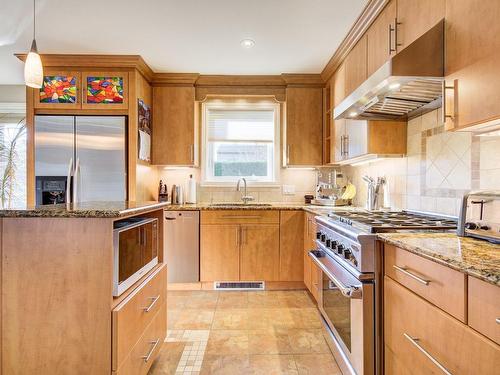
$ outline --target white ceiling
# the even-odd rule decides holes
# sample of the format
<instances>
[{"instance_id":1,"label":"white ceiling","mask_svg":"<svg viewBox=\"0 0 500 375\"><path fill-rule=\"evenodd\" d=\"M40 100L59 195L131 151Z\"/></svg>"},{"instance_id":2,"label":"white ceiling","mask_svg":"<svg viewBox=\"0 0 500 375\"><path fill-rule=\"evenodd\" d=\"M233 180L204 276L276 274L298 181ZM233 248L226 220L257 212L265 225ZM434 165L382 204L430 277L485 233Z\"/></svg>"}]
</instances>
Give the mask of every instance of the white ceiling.
<instances>
[{"instance_id":1,"label":"white ceiling","mask_svg":"<svg viewBox=\"0 0 500 375\"><path fill-rule=\"evenodd\" d=\"M205 74L264 74L295 73L319 73L329 60L368 0L84 0L37 0L37 42L40 53L140 54L155 72L197 72ZM14 84L23 82L22 71L24 66L12 54L18 52L27 52L32 38L32 0L0 0L0 84ZM256 45L250 49L241 48L240 41L245 38L255 39Z\"/></svg>"}]
</instances>

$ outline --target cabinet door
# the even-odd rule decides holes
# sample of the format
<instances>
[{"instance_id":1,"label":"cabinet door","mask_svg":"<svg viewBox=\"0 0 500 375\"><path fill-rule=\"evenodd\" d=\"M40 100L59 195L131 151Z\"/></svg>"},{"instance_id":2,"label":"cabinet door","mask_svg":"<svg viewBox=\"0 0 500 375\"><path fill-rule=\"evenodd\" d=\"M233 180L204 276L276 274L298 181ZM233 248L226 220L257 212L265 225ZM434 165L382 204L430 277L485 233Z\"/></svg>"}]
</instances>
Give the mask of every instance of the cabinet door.
<instances>
[{"instance_id":1,"label":"cabinet door","mask_svg":"<svg viewBox=\"0 0 500 375\"><path fill-rule=\"evenodd\" d=\"M247 281L279 281L279 225L241 225L240 269L240 279Z\"/></svg>"},{"instance_id":2,"label":"cabinet door","mask_svg":"<svg viewBox=\"0 0 500 375\"><path fill-rule=\"evenodd\" d=\"M447 90L446 114L455 117L446 123L447 129L461 129L484 122L500 118L500 108L498 104L500 100L500 67L498 63L500 59L500 23L497 18L500 13L500 0L447 0L446 4L445 61L445 74L447 86L454 86L454 90Z\"/></svg>"},{"instance_id":3,"label":"cabinet door","mask_svg":"<svg viewBox=\"0 0 500 375\"><path fill-rule=\"evenodd\" d=\"M385 375L408 373L416 374L443 374L442 370L430 360L430 356L452 374L496 374L500 365L500 347L476 332L386 276L384 280L384 338L385 346L391 350L385 351Z\"/></svg>"},{"instance_id":4,"label":"cabinet door","mask_svg":"<svg viewBox=\"0 0 500 375\"><path fill-rule=\"evenodd\" d=\"M303 250L304 268L303 277L304 284L306 285L307 289L311 290L311 260L308 254L311 249L310 247L309 230L310 222L310 218L311 214L306 213L304 220L303 229L304 233Z\"/></svg>"},{"instance_id":5,"label":"cabinet door","mask_svg":"<svg viewBox=\"0 0 500 375\"><path fill-rule=\"evenodd\" d=\"M239 270L240 258L239 253L240 231L239 225L213 224L209 225L201 225L200 242L200 277L201 281L235 281L239 280Z\"/></svg>"},{"instance_id":6,"label":"cabinet door","mask_svg":"<svg viewBox=\"0 0 500 375\"><path fill-rule=\"evenodd\" d=\"M345 154L344 148L345 144L346 126L346 119L334 120L334 160L337 162L345 159Z\"/></svg>"},{"instance_id":7,"label":"cabinet door","mask_svg":"<svg viewBox=\"0 0 500 375\"><path fill-rule=\"evenodd\" d=\"M320 268L313 262L311 262L311 293L317 302L319 302L320 294L320 289L322 285L323 274Z\"/></svg>"},{"instance_id":8,"label":"cabinet door","mask_svg":"<svg viewBox=\"0 0 500 375\"><path fill-rule=\"evenodd\" d=\"M280 211L280 230L279 234L280 238L280 264L280 281L302 281L304 276L303 273L303 259L304 227L304 211Z\"/></svg>"},{"instance_id":9,"label":"cabinet door","mask_svg":"<svg viewBox=\"0 0 500 375\"><path fill-rule=\"evenodd\" d=\"M398 23L397 38L397 52L401 51L445 17L445 0L397 0L397 19Z\"/></svg>"},{"instance_id":10,"label":"cabinet door","mask_svg":"<svg viewBox=\"0 0 500 375\"><path fill-rule=\"evenodd\" d=\"M354 48L350 51L345 61L345 96L349 95L362 83L366 80L367 76L367 37L365 34L358 42Z\"/></svg>"},{"instance_id":11,"label":"cabinet door","mask_svg":"<svg viewBox=\"0 0 500 375\"><path fill-rule=\"evenodd\" d=\"M152 146L152 160L154 164L161 165L172 165L191 166L196 164L195 149L196 145L195 138L195 88L191 86L189 87L154 87L153 92L153 113Z\"/></svg>"},{"instance_id":12,"label":"cabinet door","mask_svg":"<svg viewBox=\"0 0 500 375\"><path fill-rule=\"evenodd\" d=\"M82 103L81 107L84 109L103 110L124 109L128 109L128 73L119 71L112 72L110 71L95 71L91 72L82 72Z\"/></svg>"},{"instance_id":13,"label":"cabinet door","mask_svg":"<svg viewBox=\"0 0 500 375\"><path fill-rule=\"evenodd\" d=\"M345 97L346 91L346 78L345 65L346 64L342 63L334 74L333 85L333 103L334 107L338 105Z\"/></svg>"},{"instance_id":14,"label":"cabinet door","mask_svg":"<svg viewBox=\"0 0 500 375\"><path fill-rule=\"evenodd\" d=\"M385 8L370 27L367 32L367 75L370 76L391 57L395 54L395 34L394 29L396 17L396 0L392 0Z\"/></svg>"},{"instance_id":15,"label":"cabinet door","mask_svg":"<svg viewBox=\"0 0 500 375\"><path fill-rule=\"evenodd\" d=\"M322 164L322 144L323 122L323 88L286 88L287 97L286 102L286 143L284 147L286 163L283 164L290 166L314 166Z\"/></svg>"},{"instance_id":16,"label":"cabinet door","mask_svg":"<svg viewBox=\"0 0 500 375\"><path fill-rule=\"evenodd\" d=\"M60 109L81 109L81 73L77 71L66 71L46 69L44 72L42 87L34 92L34 108Z\"/></svg>"},{"instance_id":17,"label":"cabinet door","mask_svg":"<svg viewBox=\"0 0 500 375\"><path fill-rule=\"evenodd\" d=\"M345 142L347 147L347 158L353 158L368 153L367 144L368 146L368 133L367 135L368 122L365 120L345 120L346 131L347 141Z\"/></svg>"}]
</instances>

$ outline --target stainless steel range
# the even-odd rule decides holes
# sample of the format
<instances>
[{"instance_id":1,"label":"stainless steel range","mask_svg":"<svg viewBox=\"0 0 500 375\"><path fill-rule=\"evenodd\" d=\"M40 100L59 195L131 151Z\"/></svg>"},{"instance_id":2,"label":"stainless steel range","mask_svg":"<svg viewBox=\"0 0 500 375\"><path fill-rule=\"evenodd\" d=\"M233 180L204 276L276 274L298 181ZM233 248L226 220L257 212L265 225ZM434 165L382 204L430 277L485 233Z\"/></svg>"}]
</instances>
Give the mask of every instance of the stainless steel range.
<instances>
[{"instance_id":1,"label":"stainless steel range","mask_svg":"<svg viewBox=\"0 0 500 375\"><path fill-rule=\"evenodd\" d=\"M406 211L362 211L334 211L326 217L317 216L316 248L308 254L323 272L323 280L319 306L323 318L331 334L330 344L338 363L344 374L371 374L380 373L380 336L381 280L381 252L377 251L376 232L399 231L436 230L440 231L457 229L457 220L451 217L431 215L426 213Z\"/></svg>"}]
</instances>

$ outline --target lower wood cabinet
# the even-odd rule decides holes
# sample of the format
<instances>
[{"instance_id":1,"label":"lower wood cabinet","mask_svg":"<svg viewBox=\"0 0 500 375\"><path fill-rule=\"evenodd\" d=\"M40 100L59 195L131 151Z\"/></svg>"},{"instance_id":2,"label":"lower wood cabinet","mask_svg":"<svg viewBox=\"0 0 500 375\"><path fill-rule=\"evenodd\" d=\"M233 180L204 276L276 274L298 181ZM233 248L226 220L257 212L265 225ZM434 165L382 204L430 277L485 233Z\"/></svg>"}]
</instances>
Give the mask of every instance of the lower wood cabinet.
<instances>
[{"instance_id":1,"label":"lower wood cabinet","mask_svg":"<svg viewBox=\"0 0 500 375\"><path fill-rule=\"evenodd\" d=\"M384 280L384 331L385 353L385 375L398 374L440 374L444 373L443 369L453 374L497 374L500 367L500 347L493 342L412 292L385 275Z\"/></svg>"},{"instance_id":2,"label":"lower wood cabinet","mask_svg":"<svg viewBox=\"0 0 500 375\"><path fill-rule=\"evenodd\" d=\"M122 365L151 323L155 319L157 314L166 303L167 267L163 265L149 277L112 311L112 340L113 344L112 357L113 366L112 367L114 371L120 369ZM166 337L166 332L164 329L162 338ZM166 321L166 311L163 316Z\"/></svg>"},{"instance_id":3,"label":"lower wood cabinet","mask_svg":"<svg viewBox=\"0 0 500 375\"><path fill-rule=\"evenodd\" d=\"M273 225L265 224L263 225L244 225L240 226L240 280L249 281L257 281L261 280L270 281L279 281L279 263L280 259L279 236L279 225Z\"/></svg>"},{"instance_id":4,"label":"lower wood cabinet","mask_svg":"<svg viewBox=\"0 0 500 375\"><path fill-rule=\"evenodd\" d=\"M303 281L303 258L302 254L303 232L303 211L239 210L201 211L200 242L200 278L201 282L227 281Z\"/></svg>"},{"instance_id":5,"label":"lower wood cabinet","mask_svg":"<svg viewBox=\"0 0 500 375\"><path fill-rule=\"evenodd\" d=\"M323 276L323 274L320 268L313 262L311 262L311 290L310 288L311 293L317 302L319 302L320 294L320 288L322 288Z\"/></svg>"},{"instance_id":6,"label":"lower wood cabinet","mask_svg":"<svg viewBox=\"0 0 500 375\"><path fill-rule=\"evenodd\" d=\"M499 287L469 276L468 279L468 325L474 329L500 345L500 287Z\"/></svg>"},{"instance_id":7,"label":"lower wood cabinet","mask_svg":"<svg viewBox=\"0 0 500 375\"><path fill-rule=\"evenodd\" d=\"M312 260L309 256L309 252L315 248L316 233L316 229L315 214L307 213L305 217L304 230L305 234L304 239L304 248L303 252L304 256L304 283L308 289L313 295L317 300L319 282L318 277L318 272L319 270Z\"/></svg>"},{"instance_id":8,"label":"lower wood cabinet","mask_svg":"<svg viewBox=\"0 0 500 375\"><path fill-rule=\"evenodd\" d=\"M240 252L239 246L240 240L240 226L227 224L214 224L206 225L202 224L200 233L200 281L230 281L239 280ZM203 212L202 214L202 222L203 224Z\"/></svg>"}]
</instances>

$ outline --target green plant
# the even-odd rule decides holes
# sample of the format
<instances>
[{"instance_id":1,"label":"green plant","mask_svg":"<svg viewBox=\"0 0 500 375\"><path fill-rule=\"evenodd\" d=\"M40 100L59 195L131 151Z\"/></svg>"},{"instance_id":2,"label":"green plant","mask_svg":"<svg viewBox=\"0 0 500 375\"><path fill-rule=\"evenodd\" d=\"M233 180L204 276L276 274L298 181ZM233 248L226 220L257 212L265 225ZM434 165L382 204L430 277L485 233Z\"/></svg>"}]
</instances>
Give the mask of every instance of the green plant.
<instances>
[{"instance_id":1,"label":"green plant","mask_svg":"<svg viewBox=\"0 0 500 375\"><path fill-rule=\"evenodd\" d=\"M26 130L26 123L24 118L18 122L14 135L11 139L7 139L6 134L6 127L0 125L0 137L7 142L0 142L0 162L3 168L3 172L0 176L0 201L3 208L11 207L16 181L19 159L19 155L17 151L17 143L24 134Z\"/></svg>"}]
</instances>

